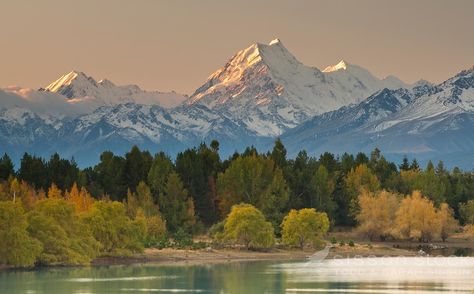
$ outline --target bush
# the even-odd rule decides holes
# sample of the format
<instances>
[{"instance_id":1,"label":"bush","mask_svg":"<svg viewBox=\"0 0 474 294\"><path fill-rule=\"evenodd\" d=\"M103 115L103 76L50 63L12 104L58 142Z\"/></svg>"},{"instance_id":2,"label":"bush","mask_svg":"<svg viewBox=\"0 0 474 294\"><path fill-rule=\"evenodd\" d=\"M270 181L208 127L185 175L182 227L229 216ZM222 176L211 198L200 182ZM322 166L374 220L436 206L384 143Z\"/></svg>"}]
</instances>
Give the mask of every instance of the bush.
<instances>
[{"instance_id":1,"label":"bush","mask_svg":"<svg viewBox=\"0 0 474 294\"><path fill-rule=\"evenodd\" d=\"M219 243L221 242L223 237L224 231L224 227L225 221L221 221L213 225L209 228L208 234L211 239L216 242Z\"/></svg>"},{"instance_id":2,"label":"bush","mask_svg":"<svg viewBox=\"0 0 474 294\"><path fill-rule=\"evenodd\" d=\"M332 245L333 243L333 245L337 244L337 239L333 236L330 241Z\"/></svg>"},{"instance_id":3,"label":"bush","mask_svg":"<svg viewBox=\"0 0 474 294\"><path fill-rule=\"evenodd\" d=\"M98 254L100 244L93 237L89 228L75 213L74 205L65 201L66 200L50 198L38 201L33 211L28 214L28 219L29 225L28 229L30 236L40 241L44 250L38 257L37 263L44 265L64 264L68 265L87 264Z\"/></svg>"},{"instance_id":4,"label":"bush","mask_svg":"<svg viewBox=\"0 0 474 294\"><path fill-rule=\"evenodd\" d=\"M271 223L266 221L264 216L261 211L260 211L253 206L248 204L233 205L231 211L228 215L224 225L223 240L225 241L229 241L235 244L239 244L243 245L247 248L268 248L274 245L275 242L274 231Z\"/></svg>"},{"instance_id":5,"label":"bush","mask_svg":"<svg viewBox=\"0 0 474 294\"><path fill-rule=\"evenodd\" d=\"M192 236L186 232L186 231L181 228L175 233L174 238L174 246L180 249L191 247L193 244Z\"/></svg>"},{"instance_id":6,"label":"bush","mask_svg":"<svg viewBox=\"0 0 474 294\"><path fill-rule=\"evenodd\" d=\"M345 246L345 243L342 239L339 243L339 246L342 246L340 247Z\"/></svg>"},{"instance_id":7,"label":"bush","mask_svg":"<svg viewBox=\"0 0 474 294\"><path fill-rule=\"evenodd\" d=\"M321 213L312 208L306 208L298 211L293 209L285 217L281 225L282 229L282 240L285 245L297 245L302 249L307 245L311 245L315 246L319 242L321 237L329 230L329 220L326 213Z\"/></svg>"},{"instance_id":8,"label":"bush","mask_svg":"<svg viewBox=\"0 0 474 294\"><path fill-rule=\"evenodd\" d=\"M198 241L200 242L195 242L192 244L192 248L193 250L197 250L204 249L208 247L208 244L206 242Z\"/></svg>"},{"instance_id":9,"label":"bush","mask_svg":"<svg viewBox=\"0 0 474 294\"><path fill-rule=\"evenodd\" d=\"M101 245L101 253L109 255L128 255L135 252L139 252L143 251L143 243L146 232L146 224L142 221L132 221L126 214L125 208L122 203L114 201L96 201L90 211L84 217L85 222L88 224L93 236Z\"/></svg>"},{"instance_id":10,"label":"bush","mask_svg":"<svg viewBox=\"0 0 474 294\"><path fill-rule=\"evenodd\" d=\"M354 241L352 240L350 240L348 244L350 247L354 247L355 245Z\"/></svg>"},{"instance_id":11,"label":"bush","mask_svg":"<svg viewBox=\"0 0 474 294\"><path fill-rule=\"evenodd\" d=\"M27 219L21 204L10 201L0 201L0 264L4 263L14 266L33 266L38 256L42 250L42 244L28 235L27 228L28 226Z\"/></svg>"}]
</instances>

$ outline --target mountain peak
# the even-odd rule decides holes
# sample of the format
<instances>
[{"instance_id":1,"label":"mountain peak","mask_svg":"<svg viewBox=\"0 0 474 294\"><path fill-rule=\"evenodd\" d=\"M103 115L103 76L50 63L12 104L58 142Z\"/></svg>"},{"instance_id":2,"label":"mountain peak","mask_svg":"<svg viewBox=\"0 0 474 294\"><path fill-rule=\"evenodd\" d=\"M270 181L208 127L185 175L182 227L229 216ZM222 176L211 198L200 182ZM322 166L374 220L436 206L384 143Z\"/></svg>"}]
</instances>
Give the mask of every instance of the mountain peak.
<instances>
[{"instance_id":1,"label":"mountain peak","mask_svg":"<svg viewBox=\"0 0 474 294\"><path fill-rule=\"evenodd\" d=\"M59 92L65 87L71 86L74 83L78 83L82 84L85 83L91 83L95 85L96 81L91 77L87 76L85 73L78 71L73 70L73 71L61 76L60 78L55 81L51 83L44 89L45 91L54 92Z\"/></svg>"},{"instance_id":2,"label":"mountain peak","mask_svg":"<svg viewBox=\"0 0 474 294\"><path fill-rule=\"evenodd\" d=\"M326 73L333 72L341 70L346 70L348 66L348 63L346 61L342 60L338 63L338 64L330 66L328 66L322 71Z\"/></svg>"},{"instance_id":3,"label":"mountain peak","mask_svg":"<svg viewBox=\"0 0 474 294\"><path fill-rule=\"evenodd\" d=\"M281 42L279 38L277 38L273 40L269 43L269 47L270 46L277 44L280 44Z\"/></svg>"}]
</instances>

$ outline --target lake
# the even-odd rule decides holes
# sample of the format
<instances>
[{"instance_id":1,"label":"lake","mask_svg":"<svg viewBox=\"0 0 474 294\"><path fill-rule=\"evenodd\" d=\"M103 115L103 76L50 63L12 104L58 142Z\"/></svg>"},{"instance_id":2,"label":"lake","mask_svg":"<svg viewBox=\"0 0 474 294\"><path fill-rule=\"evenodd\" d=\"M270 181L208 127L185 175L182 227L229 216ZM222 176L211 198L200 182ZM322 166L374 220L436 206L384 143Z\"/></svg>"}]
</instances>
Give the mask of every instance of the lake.
<instances>
[{"instance_id":1,"label":"lake","mask_svg":"<svg viewBox=\"0 0 474 294\"><path fill-rule=\"evenodd\" d=\"M450 293L474 293L474 257L412 257L410 258L378 258L336 259L308 262L248 262L185 266L169 266L153 264L67 268L47 268L28 271L22 270L0 271L0 293L73 293L77 294L96 293L433 293L437 292Z\"/></svg>"}]
</instances>

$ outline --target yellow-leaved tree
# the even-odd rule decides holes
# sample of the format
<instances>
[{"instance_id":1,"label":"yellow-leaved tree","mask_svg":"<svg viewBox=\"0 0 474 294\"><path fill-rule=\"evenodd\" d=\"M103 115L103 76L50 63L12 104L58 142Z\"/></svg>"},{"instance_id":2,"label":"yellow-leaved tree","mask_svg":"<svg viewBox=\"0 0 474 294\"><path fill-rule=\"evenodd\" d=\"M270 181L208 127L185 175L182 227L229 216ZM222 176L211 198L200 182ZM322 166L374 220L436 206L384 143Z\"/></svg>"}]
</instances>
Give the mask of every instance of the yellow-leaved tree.
<instances>
[{"instance_id":1,"label":"yellow-leaved tree","mask_svg":"<svg viewBox=\"0 0 474 294\"><path fill-rule=\"evenodd\" d=\"M358 195L364 191L373 192L380 190L380 183L377 177L366 164L361 164L347 174L345 181L345 194L350 205L349 211L345 212L354 217L359 213L359 206Z\"/></svg>"},{"instance_id":2,"label":"yellow-leaved tree","mask_svg":"<svg viewBox=\"0 0 474 294\"><path fill-rule=\"evenodd\" d=\"M364 190L359 196L360 211L356 217L359 225L357 229L358 232L372 241L376 238L378 238L383 241L392 234L397 212L399 205L398 196L395 194L384 190L374 193Z\"/></svg>"},{"instance_id":3,"label":"yellow-leaved tree","mask_svg":"<svg viewBox=\"0 0 474 294\"><path fill-rule=\"evenodd\" d=\"M321 237L329 230L329 219L326 213L318 212L313 208L305 208L300 210L296 210L292 209L284 219L281 225L282 231L282 240L285 245L297 245L302 249L308 245L315 245L319 242Z\"/></svg>"},{"instance_id":4,"label":"yellow-leaved tree","mask_svg":"<svg viewBox=\"0 0 474 294\"><path fill-rule=\"evenodd\" d=\"M459 225L458 221L454 218L453 214L453 210L450 208L448 204L444 203L442 203L437 213L437 217L439 224L440 236L443 242L445 242L451 233L452 234L459 226Z\"/></svg>"},{"instance_id":5,"label":"yellow-leaved tree","mask_svg":"<svg viewBox=\"0 0 474 294\"><path fill-rule=\"evenodd\" d=\"M397 236L407 239L416 239L421 242L429 242L436 237L440 236L440 227L436 209L433 202L422 196L420 191L414 191L413 193L402 200L399 208L396 214L395 228Z\"/></svg>"},{"instance_id":6,"label":"yellow-leaved tree","mask_svg":"<svg viewBox=\"0 0 474 294\"><path fill-rule=\"evenodd\" d=\"M66 193L66 199L74 204L76 213L82 213L86 212L91 208L94 203L94 199L88 192L85 187L81 187L81 189L79 190L76 183L74 183L70 191Z\"/></svg>"},{"instance_id":7,"label":"yellow-leaved tree","mask_svg":"<svg viewBox=\"0 0 474 294\"><path fill-rule=\"evenodd\" d=\"M274 230L272 224L266 220L262 212L250 204L240 204L232 206L231 210L224 223L224 229L222 237L223 240L236 244L244 245L247 249L251 247L254 248L267 248L272 247L275 241L274 236Z\"/></svg>"}]
</instances>

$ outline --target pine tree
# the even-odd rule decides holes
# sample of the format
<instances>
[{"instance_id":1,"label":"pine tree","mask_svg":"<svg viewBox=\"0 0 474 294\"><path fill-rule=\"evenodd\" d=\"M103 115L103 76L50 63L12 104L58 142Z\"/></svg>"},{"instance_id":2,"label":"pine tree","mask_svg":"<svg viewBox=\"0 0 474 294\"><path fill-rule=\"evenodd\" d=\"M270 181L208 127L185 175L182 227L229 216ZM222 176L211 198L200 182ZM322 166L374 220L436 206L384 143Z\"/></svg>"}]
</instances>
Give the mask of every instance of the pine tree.
<instances>
[{"instance_id":1,"label":"pine tree","mask_svg":"<svg viewBox=\"0 0 474 294\"><path fill-rule=\"evenodd\" d=\"M158 200L160 193L164 191L170 173L174 171L174 167L171 159L162 152L156 154L153 160L150 170L148 174L148 182L153 193L155 200Z\"/></svg>"},{"instance_id":2,"label":"pine tree","mask_svg":"<svg viewBox=\"0 0 474 294\"><path fill-rule=\"evenodd\" d=\"M421 170L420 169L419 165L416 159L413 159L413 160L410 166L410 170L417 171Z\"/></svg>"},{"instance_id":3,"label":"pine tree","mask_svg":"<svg viewBox=\"0 0 474 294\"><path fill-rule=\"evenodd\" d=\"M399 165L399 169L402 171L406 171L410 170L410 164L409 164L407 156L404 156L403 159L402 164Z\"/></svg>"},{"instance_id":4,"label":"pine tree","mask_svg":"<svg viewBox=\"0 0 474 294\"><path fill-rule=\"evenodd\" d=\"M165 218L168 230L175 233L180 228L189 232L192 230L191 224L195 223L195 216L190 214L193 213L194 207L190 207L189 197L188 192L185 188L179 176L176 172L172 172L169 177L164 191L161 193L160 198L159 205Z\"/></svg>"},{"instance_id":5,"label":"pine tree","mask_svg":"<svg viewBox=\"0 0 474 294\"><path fill-rule=\"evenodd\" d=\"M277 138L274 143L274 146L270 156L278 167L283 168L285 167L286 163L286 157L287 151L280 138Z\"/></svg>"},{"instance_id":6,"label":"pine tree","mask_svg":"<svg viewBox=\"0 0 474 294\"><path fill-rule=\"evenodd\" d=\"M140 150L137 146L133 146L130 152L126 153L125 158L125 172L126 184L133 192L138 185L140 181L146 181L153 159L149 152L146 151L142 152Z\"/></svg>"},{"instance_id":7,"label":"pine tree","mask_svg":"<svg viewBox=\"0 0 474 294\"><path fill-rule=\"evenodd\" d=\"M0 180L7 180L10 176L14 176L15 174L14 167L13 163L8 155L5 153L0 160Z\"/></svg>"}]
</instances>

